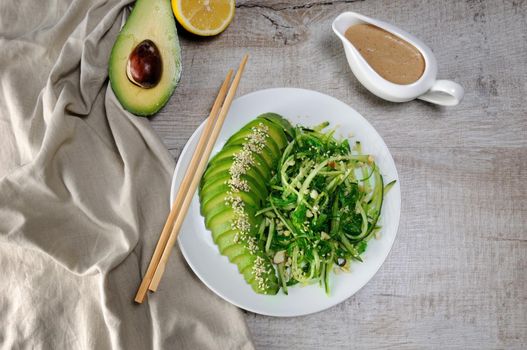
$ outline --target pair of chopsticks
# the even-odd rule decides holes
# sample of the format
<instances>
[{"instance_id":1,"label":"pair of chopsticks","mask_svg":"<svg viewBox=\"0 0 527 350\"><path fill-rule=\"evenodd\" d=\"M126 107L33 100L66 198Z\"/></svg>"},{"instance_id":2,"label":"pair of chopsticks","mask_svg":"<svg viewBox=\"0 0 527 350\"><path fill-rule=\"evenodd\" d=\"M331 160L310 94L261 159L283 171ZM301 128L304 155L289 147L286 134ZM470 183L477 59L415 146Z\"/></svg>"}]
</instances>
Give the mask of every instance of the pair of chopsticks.
<instances>
[{"instance_id":1,"label":"pair of chopsticks","mask_svg":"<svg viewBox=\"0 0 527 350\"><path fill-rule=\"evenodd\" d=\"M229 89L229 85L233 72L231 68L228 73L222 85L214 103L197 146L179 189L173 205L163 229L146 272L139 287L134 300L138 303L143 303L148 291L156 292L164 272L170 255L191 202L209 158L210 154L219 134L234 97L249 55L245 55L242 60L232 83Z\"/></svg>"}]
</instances>

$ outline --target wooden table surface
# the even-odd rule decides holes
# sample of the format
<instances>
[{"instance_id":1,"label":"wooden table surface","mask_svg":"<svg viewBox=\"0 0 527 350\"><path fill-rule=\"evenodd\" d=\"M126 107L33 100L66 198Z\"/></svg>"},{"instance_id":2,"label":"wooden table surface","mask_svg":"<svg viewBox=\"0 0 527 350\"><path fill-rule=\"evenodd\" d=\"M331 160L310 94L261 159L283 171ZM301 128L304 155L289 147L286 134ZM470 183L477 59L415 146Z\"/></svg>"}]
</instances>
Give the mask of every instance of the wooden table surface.
<instances>
[{"instance_id":1,"label":"wooden table surface","mask_svg":"<svg viewBox=\"0 0 527 350\"><path fill-rule=\"evenodd\" d=\"M244 52L251 55L238 95L270 87L298 87L316 90L333 96L349 104L370 121L385 140L393 155L400 175L402 190L402 215L397 239L388 258L376 276L358 293L340 305L314 315L289 319L273 318L245 313L257 349L431 348L485 349L490 348L519 349L527 346L527 1L473 1L441 0L415 1L250 0L237 2L236 16L229 28L220 36L209 39L197 39L181 32L184 75L168 106L152 119L152 123L176 159L187 140L206 115L227 68L235 68ZM465 89L465 98L458 107L442 108L418 101L401 104L385 102L367 92L353 76L345 59L340 42L331 31L331 22L340 13L348 9L396 24L419 37L434 50L439 64L438 77L458 81Z\"/></svg>"}]
</instances>

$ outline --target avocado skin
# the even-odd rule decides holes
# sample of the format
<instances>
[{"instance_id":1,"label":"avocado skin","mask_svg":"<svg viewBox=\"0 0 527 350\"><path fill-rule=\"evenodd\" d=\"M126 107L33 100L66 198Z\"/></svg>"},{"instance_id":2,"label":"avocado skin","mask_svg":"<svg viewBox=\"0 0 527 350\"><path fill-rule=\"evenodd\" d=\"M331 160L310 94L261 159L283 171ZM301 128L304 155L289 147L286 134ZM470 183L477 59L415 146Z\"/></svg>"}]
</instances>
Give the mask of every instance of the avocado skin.
<instances>
[{"instance_id":1,"label":"avocado skin","mask_svg":"<svg viewBox=\"0 0 527 350\"><path fill-rule=\"evenodd\" d=\"M150 116L159 111L169 100L180 79L182 70L181 61L181 54L175 21L169 0L137 0L131 13L116 39L110 55L108 68L111 88L124 109L138 116ZM140 88L129 80L126 73L126 67L129 55L138 44L147 39L153 41L161 52L163 68L161 80L156 86L149 89ZM151 31L154 35L147 33Z\"/></svg>"}]
</instances>

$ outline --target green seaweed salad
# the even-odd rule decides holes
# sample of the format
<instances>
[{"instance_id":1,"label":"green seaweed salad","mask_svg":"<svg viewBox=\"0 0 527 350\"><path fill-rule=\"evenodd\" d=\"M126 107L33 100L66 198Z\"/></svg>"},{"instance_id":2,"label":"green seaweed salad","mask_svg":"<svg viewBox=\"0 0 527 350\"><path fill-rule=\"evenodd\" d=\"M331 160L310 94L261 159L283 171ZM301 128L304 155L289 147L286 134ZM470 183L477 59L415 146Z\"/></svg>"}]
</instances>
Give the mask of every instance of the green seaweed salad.
<instances>
[{"instance_id":1,"label":"green seaweed salad","mask_svg":"<svg viewBox=\"0 0 527 350\"><path fill-rule=\"evenodd\" d=\"M329 295L329 274L334 269L349 271L350 261L362 261L361 255L367 248L368 240L377 234L380 229L378 223L384 196L394 182L384 186L383 178L372 156L363 153L359 141L350 146L348 139L338 140L334 137L335 130L324 131L328 126L327 122L312 128L298 126L293 129L292 139L286 147L270 181L270 193L262 208L255 214L264 218L258 229L259 246L264 247L264 253L276 264L281 288L287 294L289 286L297 284L308 284L319 283Z\"/></svg>"}]
</instances>

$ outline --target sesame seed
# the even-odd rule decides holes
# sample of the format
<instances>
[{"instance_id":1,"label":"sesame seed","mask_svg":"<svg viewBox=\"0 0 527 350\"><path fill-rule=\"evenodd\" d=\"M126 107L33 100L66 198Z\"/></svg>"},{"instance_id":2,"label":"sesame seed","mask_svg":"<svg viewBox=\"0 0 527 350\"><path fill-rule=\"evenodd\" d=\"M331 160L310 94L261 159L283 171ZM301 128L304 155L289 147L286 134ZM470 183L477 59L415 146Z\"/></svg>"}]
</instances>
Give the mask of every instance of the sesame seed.
<instances>
[{"instance_id":1,"label":"sesame seed","mask_svg":"<svg viewBox=\"0 0 527 350\"><path fill-rule=\"evenodd\" d=\"M265 261L264 260L261 256L257 256L254 262L252 269L252 271L259 288L264 290L267 286L265 282L263 274L266 272L264 266Z\"/></svg>"},{"instance_id":2,"label":"sesame seed","mask_svg":"<svg viewBox=\"0 0 527 350\"><path fill-rule=\"evenodd\" d=\"M244 138L244 142L242 150L233 154L233 162L229 170L230 179L225 183L229 186L230 191L228 191L224 199L226 204L232 208L235 216L231 222L231 228L237 231L234 237L234 243L244 243L250 253L254 255L258 250L258 246L256 237L250 236L251 226L248 214L245 210L245 204L238 193L243 192L249 192L251 189L247 180L242 178L251 168L255 163L255 159L254 155L262 152L266 145L265 142L268 136L268 127L260 122L258 125L251 128L251 132ZM264 261L261 257L257 256L253 270L255 276L260 276L263 272L263 265ZM260 288L267 287L261 277L256 279Z\"/></svg>"}]
</instances>

